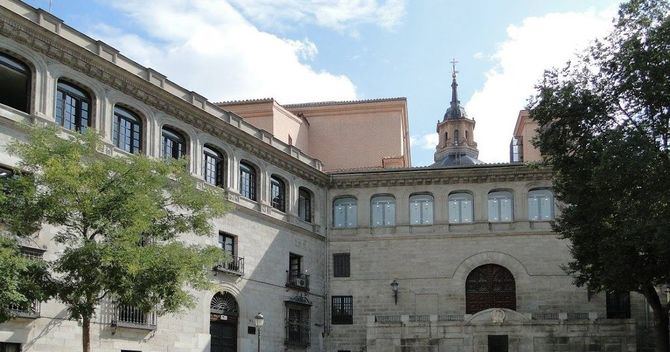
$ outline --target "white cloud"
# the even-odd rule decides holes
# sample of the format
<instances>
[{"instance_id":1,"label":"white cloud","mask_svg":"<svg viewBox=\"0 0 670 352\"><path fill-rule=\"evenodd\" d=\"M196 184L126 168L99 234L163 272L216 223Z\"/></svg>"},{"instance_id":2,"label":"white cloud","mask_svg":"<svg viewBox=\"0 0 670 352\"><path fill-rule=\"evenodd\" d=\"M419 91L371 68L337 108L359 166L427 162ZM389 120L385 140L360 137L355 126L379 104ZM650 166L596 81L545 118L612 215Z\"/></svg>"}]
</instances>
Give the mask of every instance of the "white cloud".
<instances>
[{"instance_id":1,"label":"white cloud","mask_svg":"<svg viewBox=\"0 0 670 352\"><path fill-rule=\"evenodd\" d=\"M351 34L356 35L356 31L353 27L359 24L372 24L388 29L392 28L399 23L405 11L404 0L313 0L309 1L299 0L231 0L234 5L246 16L255 21L264 25L275 27L284 27L302 22L312 23L340 31L351 29Z\"/></svg>"},{"instance_id":2,"label":"white cloud","mask_svg":"<svg viewBox=\"0 0 670 352\"><path fill-rule=\"evenodd\" d=\"M410 136L410 144L413 148L417 147L426 150L436 151L435 150L439 142L439 137L437 133L433 132L418 136Z\"/></svg>"},{"instance_id":3,"label":"white cloud","mask_svg":"<svg viewBox=\"0 0 670 352\"><path fill-rule=\"evenodd\" d=\"M167 0L155 1L128 0L115 3L115 7L129 16L138 28L135 32L144 31L149 39L101 24L93 29L92 36L100 38L121 50L123 54L165 74L172 80L213 100L246 99L260 97L274 97L283 103L323 100L344 100L356 98L356 87L347 76L316 70L306 63L317 55L318 50L315 44L307 39L301 40L290 40L260 30L244 18L235 8L225 1L209 0Z\"/></svg>"},{"instance_id":4,"label":"white cloud","mask_svg":"<svg viewBox=\"0 0 670 352\"><path fill-rule=\"evenodd\" d=\"M534 91L534 87L540 78L544 70L554 66L560 67L577 53L588 46L592 40L607 33L612 27L611 20L615 13L615 8L600 12L592 11L583 12L553 13L538 17L528 17L519 25L512 25L507 28L507 39L499 45L492 57L497 66L486 73L486 80L482 88L476 91L465 106L469 115L477 120L477 127L475 133L480 153L480 159L487 162L510 161L507 146L511 138L518 112L526 106L527 99Z\"/></svg>"}]
</instances>

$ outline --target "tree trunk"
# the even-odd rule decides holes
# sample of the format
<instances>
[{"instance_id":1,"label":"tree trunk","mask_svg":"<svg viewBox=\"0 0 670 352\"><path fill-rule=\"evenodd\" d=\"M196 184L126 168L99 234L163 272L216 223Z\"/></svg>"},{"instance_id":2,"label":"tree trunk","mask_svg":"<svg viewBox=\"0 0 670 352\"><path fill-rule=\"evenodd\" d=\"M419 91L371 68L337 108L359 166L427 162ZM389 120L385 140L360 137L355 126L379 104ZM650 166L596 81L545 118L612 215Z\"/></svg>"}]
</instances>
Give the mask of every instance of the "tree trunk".
<instances>
[{"instance_id":1,"label":"tree trunk","mask_svg":"<svg viewBox=\"0 0 670 352\"><path fill-rule=\"evenodd\" d=\"M83 352L90 352L90 317L83 317L82 330L82 342Z\"/></svg>"},{"instance_id":2,"label":"tree trunk","mask_svg":"<svg viewBox=\"0 0 670 352\"><path fill-rule=\"evenodd\" d=\"M653 311L655 336L655 352L670 352L670 337L668 307L663 306L659 296L653 286L646 287L645 294L644 294Z\"/></svg>"}]
</instances>

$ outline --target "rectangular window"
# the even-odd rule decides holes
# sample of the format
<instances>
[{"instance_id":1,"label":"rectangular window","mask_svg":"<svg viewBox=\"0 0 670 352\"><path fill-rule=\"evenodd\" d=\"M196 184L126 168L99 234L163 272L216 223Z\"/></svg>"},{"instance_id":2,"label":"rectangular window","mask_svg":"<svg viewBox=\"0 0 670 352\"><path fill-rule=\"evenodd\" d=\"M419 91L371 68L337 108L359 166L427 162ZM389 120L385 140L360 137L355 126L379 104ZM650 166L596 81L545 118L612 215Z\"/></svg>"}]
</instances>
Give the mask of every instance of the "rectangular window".
<instances>
[{"instance_id":1,"label":"rectangular window","mask_svg":"<svg viewBox=\"0 0 670 352\"><path fill-rule=\"evenodd\" d=\"M350 253L338 253L333 255L333 273L334 277L350 277Z\"/></svg>"},{"instance_id":2,"label":"rectangular window","mask_svg":"<svg viewBox=\"0 0 670 352\"><path fill-rule=\"evenodd\" d=\"M332 324L353 324L353 296L332 296Z\"/></svg>"},{"instance_id":3,"label":"rectangular window","mask_svg":"<svg viewBox=\"0 0 670 352\"><path fill-rule=\"evenodd\" d=\"M14 343L0 342L0 352L20 352L21 350L21 345L17 343Z\"/></svg>"},{"instance_id":4,"label":"rectangular window","mask_svg":"<svg viewBox=\"0 0 670 352\"><path fill-rule=\"evenodd\" d=\"M310 345L310 313L309 306L287 303L286 322L286 344L288 345L305 347Z\"/></svg>"},{"instance_id":5,"label":"rectangular window","mask_svg":"<svg viewBox=\"0 0 670 352\"><path fill-rule=\"evenodd\" d=\"M235 257L236 253L235 242L235 237L231 235L220 232L219 235L219 243L222 249L233 257Z\"/></svg>"},{"instance_id":6,"label":"rectangular window","mask_svg":"<svg viewBox=\"0 0 670 352\"><path fill-rule=\"evenodd\" d=\"M311 205L311 194L306 190L301 188L299 190L298 207L298 211L300 219L307 222L312 222Z\"/></svg>"},{"instance_id":7,"label":"rectangular window","mask_svg":"<svg viewBox=\"0 0 670 352\"><path fill-rule=\"evenodd\" d=\"M301 272L301 261L302 257L298 255L291 253L290 252L289 263L289 274L291 278L295 278L299 276Z\"/></svg>"},{"instance_id":8,"label":"rectangular window","mask_svg":"<svg viewBox=\"0 0 670 352\"><path fill-rule=\"evenodd\" d=\"M607 319L628 319L631 317L630 300L630 292L608 292L606 295L606 303Z\"/></svg>"}]
</instances>

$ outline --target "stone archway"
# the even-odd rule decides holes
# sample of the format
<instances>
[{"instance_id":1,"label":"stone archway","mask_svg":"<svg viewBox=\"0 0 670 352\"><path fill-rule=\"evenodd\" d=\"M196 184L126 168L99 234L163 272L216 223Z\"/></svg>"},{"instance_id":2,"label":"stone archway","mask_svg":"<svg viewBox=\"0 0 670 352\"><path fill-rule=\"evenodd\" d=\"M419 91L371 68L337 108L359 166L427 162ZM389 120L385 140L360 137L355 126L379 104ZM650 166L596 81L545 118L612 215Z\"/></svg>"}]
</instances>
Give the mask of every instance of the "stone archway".
<instances>
[{"instance_id":1,"label":"stone archway","mask_svg":"<svg viewBox=\"0 0 670 352\"><path fill-rule=\"evenodd\" d=\"M237 334L239 314L239 307L233 295L227 292L222 293L220 292L214 295L210 304L210 318L211 352L237 352Z\"/></svg>"}]
</instances>

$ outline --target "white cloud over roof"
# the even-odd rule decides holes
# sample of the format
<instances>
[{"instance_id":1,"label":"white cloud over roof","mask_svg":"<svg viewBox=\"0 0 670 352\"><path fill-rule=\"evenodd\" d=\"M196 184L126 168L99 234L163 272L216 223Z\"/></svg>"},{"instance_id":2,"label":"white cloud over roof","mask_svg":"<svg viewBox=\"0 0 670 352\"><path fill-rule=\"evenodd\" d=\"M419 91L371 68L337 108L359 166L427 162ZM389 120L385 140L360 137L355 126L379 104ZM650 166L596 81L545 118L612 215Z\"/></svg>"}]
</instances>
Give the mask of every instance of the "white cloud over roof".
<instances>
[{"instance_id":1,"label":"white cloud over roof","mask_svg":"<svg viewBox=\"0 0 670 352\"><path fill-rule=\"evenodd\" d=\"M345 75L314 69L309 62L319 53L316 45L308 39L293 40L263 31L247 20L239 10L226 1L206 0L167 0L155 1L127 0L113 5L131 18L137 29L130 33L102 23L94 28L91 35L102 39L120 50L125 55L168 76L168 78L215 101L272 96L285 103L320 100L349 100L357 98L355 84ZM342 25L348 23L344 18L331 23ZM138 36L139 31L147 35ZM248 3L264 2L260 0Z\"/></svg>"}]
</instances>

